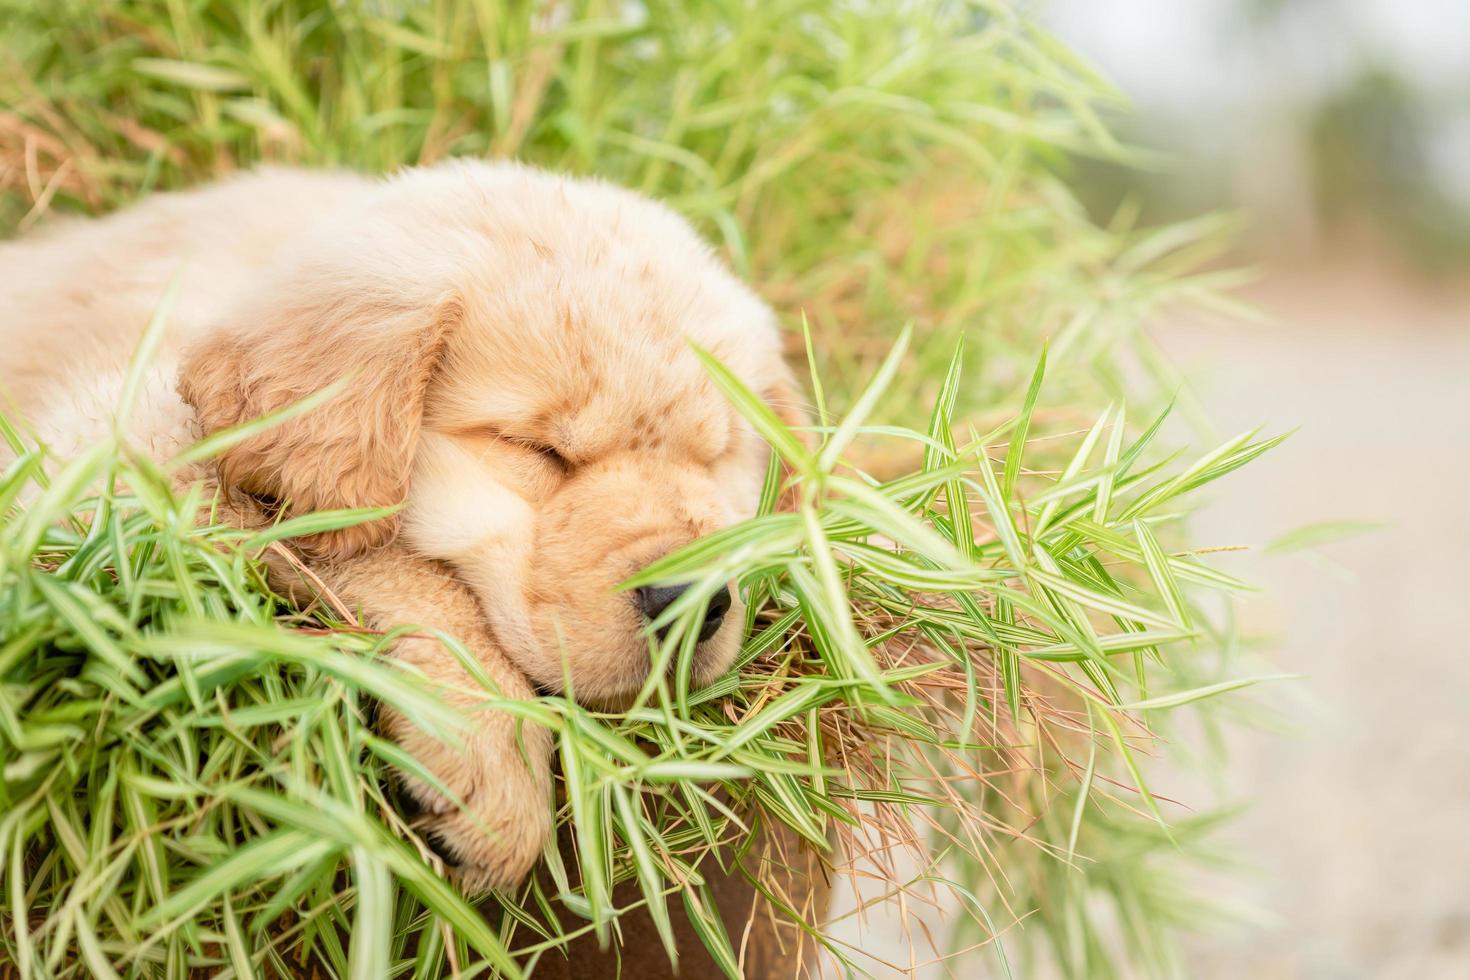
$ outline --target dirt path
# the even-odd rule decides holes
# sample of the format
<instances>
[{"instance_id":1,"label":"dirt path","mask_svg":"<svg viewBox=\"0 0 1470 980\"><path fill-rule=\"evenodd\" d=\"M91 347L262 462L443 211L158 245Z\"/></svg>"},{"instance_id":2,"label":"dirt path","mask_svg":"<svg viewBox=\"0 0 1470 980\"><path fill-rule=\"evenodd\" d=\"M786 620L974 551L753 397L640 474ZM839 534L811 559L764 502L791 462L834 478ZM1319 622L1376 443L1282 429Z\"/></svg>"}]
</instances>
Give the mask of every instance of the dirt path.
<instances>
[{"instance_id":1,"label":"dirt path","mask_svg":"<svg viewBox=\"0 0 1470 980\"><path fill-rule=\"evenodd\" d=\"M1172 318L1155 335L1195 385L1210 418L1227 435L1264 423L1270 432L1301 426L1292 440L1217 488L1196 520L1194 538L1203 544L1263 544L1299 526L1334 520L1386 520L1390 527L1308 551L1274 556L1251 552L1217 556L1222 566L1263 586L1241 609L1246 633L1270 639L1275 666L1308 677L1273 694L1295 719L1294 731L1236 733L1229 772L1187 777L1154 776L1154 789L1204 807L1217 789L1223 802L1256 801L1223 839L1249 865L1245 873L1208 878L1200 888L1265 920L1189 941L1186 962L1190 977L1300 980L1470 978L1470 629L1470 430L1470 296L1430 293L1369 263L1270 275L1249 297L1278 321L1265 327ZM866 926L849 919L836 931L841 938L894 964L923 964L927 947L913 951L894 909L872 908ZM925 978L953 975L932 963L913 972ZM919 915L943 938L944 917ZM854 901L839 890L837 908L849 912Z\"/></svg>"},{"instance_id":2,"label":"dirt path","mask_svg":"<svg viewBox=\"0 0 1470 980\"><path fill-rule=\"evenodd\" d=\"M1298 525L1337 519L1386 519L1391 527L1304 554L1240 557L1232 567L1266 587L1244 605L1247 629L1280 636L1279 665L1310 676L1299 689L1306 714L1301 730L1285 736L1257 734L1236 738L1231 787L1256 803L1231 836L1257 870L1254 879L1230 886L1276 919L1271 925L1198 941L1193 961L1209 976L1308 978L1470 977L1470 634L1464 629L1470 609L1470 360L1470 297L1430 294L1362 264L1327 271L1281 274L1267 280L1251 297L1281 320L1279 326L1219 328L1185 321L1159 332L1165 348L1198 379L1212 418L1228 433L1261 423L1302 428L1283 448L1234 477L1200 516L1195 528L1200 541L1259 544Z\"/></svg>"}]
</instances>

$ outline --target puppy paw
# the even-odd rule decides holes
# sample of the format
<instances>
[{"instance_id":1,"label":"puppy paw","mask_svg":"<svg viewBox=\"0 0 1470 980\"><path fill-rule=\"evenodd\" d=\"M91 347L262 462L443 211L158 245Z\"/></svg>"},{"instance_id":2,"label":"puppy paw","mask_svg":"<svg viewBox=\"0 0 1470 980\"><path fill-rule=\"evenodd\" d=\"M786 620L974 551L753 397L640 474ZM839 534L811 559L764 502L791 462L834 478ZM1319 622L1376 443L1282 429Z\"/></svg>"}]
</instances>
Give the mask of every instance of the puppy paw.
<instances>
[{"instance_id":1,"label":"puppy paw","mask_svg":"<svg viewBox=\"0 0 1470 980\"><path fill-rule=\"evenodd\" d=\"M393 718L388 727L396 741L419 760L458 800L447 798L417 778L399 775L399 810L413 829L442 862L447 877L466 893L517 887L539 858L552 826L549 764L550 736L545 730L526 723L518 741L510 721L501 715L458 747L441 742Z\"/></svg>"}]
</instances>

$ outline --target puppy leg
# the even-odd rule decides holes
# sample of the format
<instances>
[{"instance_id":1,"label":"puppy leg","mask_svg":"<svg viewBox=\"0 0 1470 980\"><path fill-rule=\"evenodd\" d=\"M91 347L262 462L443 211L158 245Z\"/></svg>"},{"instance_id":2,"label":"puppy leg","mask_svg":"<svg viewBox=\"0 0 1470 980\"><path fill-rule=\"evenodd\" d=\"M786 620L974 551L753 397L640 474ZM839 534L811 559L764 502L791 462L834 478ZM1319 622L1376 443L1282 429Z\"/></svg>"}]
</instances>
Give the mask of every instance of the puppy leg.
<instances>
[{"instance_id":1,"label":"puppy leg","mask_svg":"<svg viewBox=\"0 0 1470 980\"><path fill-rule=\"evenodd\" d=\"M464 710L474 725L461 749L427 735L384 706L380 716L385 730L467 806L462 809L415 778L403 776L403 787L424 810L415 822L467 890L517 885L538 858L550 829L550 732L539 726L518 721L503 711L475 707L491 697L437 639L408 636L395 641L393 655L440 685L445 701ZM408 623L442 630L464 643L505 698L532 698L531 684L501 652L486 628L477 603L448 572L391 544L367 556L311 567L340 600L361 611L371 626L383 629Z\"/></svg>"},{"instance_id":2,"label":"puppy leg","mask_svg":"<svg viewBox=\"0 0 1470 980\"><path fill-rule=\"evenodd\" d=\"M474 727L460 735L461 745L450 745L419 730L387 706L380 706L379 725L465 805L463 809L419 780L400 773L401 786L419 809L412 823L444 858L453 878L467 891L515 887L535 863L550 832L550 733L539 725L519 723L505 712L477 707L496 694L484 690L454 655L435 638L405 635L394 643L391 654L438 684L444 701L464 711ZM395 542L349 559L295 563L273 548L263 555L271 587L297 603L311 602L323 587L372 628L385 630L409 624L442 631L460 640L500 689L500 697L528 699L535 695L531 683L500 649L489 631L476 600L441 565L415 556ZM272 516L255 498L239 493L214 493L213 519L238 527L259 530L272 524ZM198 466L179 474L179 488L201 481L207 490L218 488L212 471Z\"/></svg>"},{"instance_id":3,"label":"puppy leg","mask_svg":"<svg viewBox=\"0 0 1470 980\"><path fill-rule=\"evenodd\" d=\"M400 774L401 786L421 811L412 818L416 828L450 866L451 875L466 891L517 886L537 860L550 830L550 733L538 725L518 722L504 711L476 707L496 694L486 691L437 639L407 635L396 641L391 654L437 683L444 701L465 711L474 728L461 736L464 746L447 744L423 732L385 705L380 707L380 726L465 805L463 809L416 778ZM528 680L502 653L484 623L476 602L447 571L392 544L363 556L336 562L309 562L310 572L342 602L379 630L410 624L443 631L461 641L499 688L501 697L527 699L535 694ZM297 600L309 599L316 583L277 557L268 561L272 586Z\"/></svg>"},{"instance_id":4,"label":"puppy leg","mask_svg":"<svg viewBox=\"0 0 1470 980\"><path fill-rule=\"evenodd\" d=\"M414 823L451 867L454 877L468 890L517 885L538 858L550 829L550 733L530 723L519 724L506 712L475 707L495 694L484 691L455 656L436 639L407 636L395 641L393 655L437 683L447 703L464 710L475 726L463 736L464 747L450 745L422 732L385 706L380 709L381 723L387 733L431 772L466 807L462 809L413 777L402 776L403 787L423 810ZM407 624L442 630L462 641L506 698L531 698L532 686L501 652L488 632L475 601L448 572L391 544L368 555L338 563L312 564L312 570L341 601L360 611L370 626L381 629Z\"/></svg>"}]
</instances>

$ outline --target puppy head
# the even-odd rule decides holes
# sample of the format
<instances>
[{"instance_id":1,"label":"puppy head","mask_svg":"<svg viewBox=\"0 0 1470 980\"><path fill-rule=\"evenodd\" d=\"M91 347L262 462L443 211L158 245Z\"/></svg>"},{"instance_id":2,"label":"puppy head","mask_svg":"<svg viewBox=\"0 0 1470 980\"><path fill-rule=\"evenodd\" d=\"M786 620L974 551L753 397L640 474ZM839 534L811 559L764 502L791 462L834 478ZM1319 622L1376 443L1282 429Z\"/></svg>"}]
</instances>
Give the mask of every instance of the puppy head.
<instances>
[{"instance_id":1,"label":"puppy head","mask_svg":"<svg viewBox=\"0 0 1470 980\"><path fill-rule=\"evenodd\" d=\"M709 350L795 424L801 421L771 312L728 274L682 219L654 203L606 185L562 179L515 166L457 164L405 174L374 191L359 208L292 249L251 304L212 332L187 357L180 386L208 432L279 409L336 382L342 389L331 401L239 444L220 463L227 482L280 500L294 511L404 504L400 515L304 542L321 557L345 559L399 536L413 552L449 563L474 592L506 653L542 688L560 690L568 676L578 699L615 706L642 686L650 663L646 621L676 594L664 589L618 591L618 583L658 558L753 512L769 450L709 380L690 343ZM713 596L695 665L695 682L712 680L727 668L738 647L743 612L737 597Z\"/></svg>"}]
</instances>

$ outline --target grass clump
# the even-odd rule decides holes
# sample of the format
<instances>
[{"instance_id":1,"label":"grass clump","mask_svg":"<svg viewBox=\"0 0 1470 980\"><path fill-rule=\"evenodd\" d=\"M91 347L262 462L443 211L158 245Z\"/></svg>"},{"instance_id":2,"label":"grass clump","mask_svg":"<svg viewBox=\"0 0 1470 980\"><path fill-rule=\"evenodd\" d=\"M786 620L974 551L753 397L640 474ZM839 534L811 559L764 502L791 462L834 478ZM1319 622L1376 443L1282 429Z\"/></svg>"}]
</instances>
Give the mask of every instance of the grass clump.
<instances>
[{"instance_id":1,"label":"grass clump","mask_svg":"<svg viewBox=\"0 0 1470 980\"><path fill-rule=\"evenodd\" d=\"M1145 463L1156 424L1129 439L1119 409L1061 440L1072 453L1061 473L1035 474L1023 465L1041 374L1021 415L997 430L955 441L950 413L962 379L956 354L927 432L891 433L849 414L811 452L715 362L715 378L782 454L799 500L793 513L773 510L783 485L774 456L761 516L697 543L640 574L651 581L737 579L750 607L749 638L736 668L705 690L689 691L687 668L657 671L639 706L615 716L592 713L559 696L486 708L517 711L559 735L561 822L570 822L577 846L575 883L553 858L551 877L476 910L442 882L433 860L382 795L386 767L415 765L370 729L368 703L378 699L452 739L457 719L414 675L377 657L389 638L279 607L253 560L273 538L194 521L201 501L170 496L166 475L120 446L104 444L45 479L40 450L24 446L0 483L9 518L0 530L0 757L4 770L5 948L23 975L291 971L310 960L338 975L379 976L404 965L431 976L449 964L513 976L572 937L558 906L601 935L617 927L611 884L631 877L675 957L665 903L680 895L715 959L736 974L740 960L702 883L762 820L782 823L843 867L865 855L886 869L905 848L923 870L886 888L942 896L988 941L1032 910L1046 922L1109 883L1089 881L1087 845L1114 832L1168 841L1171 831L1135 757L1151 736L1147 716L1252 682L1240 677L1187 689L1167 666L1201 637L1191 593L1242 587L1195 557L1163 550L1180 498L1245 464L1275 443L1245 435L1189 461ZM920 444L924 462L914 473L884 481L842 464L853 439L875 436ZM810 923L828 953L853 972L885 969ZM697 628L674 631L659 657L691 657ZM901 343L856 404L873 405L903 350ZM702 611L681 601L667 615L690 627Z\"/></svg>"},{"instance_id":2,"label":"grass clump","mask_svg":"<svg viewBox=\"0 0 1470 980\"><path fill-rule=\"evenodd\" d=\"M164 2L0 0L0 229L25 230L50 210L105 212L151 190L186 185L262 161L386 170L458 154L505 156L611 179L665 199L696 222L790 322L793 353L811 353L817 448L808 450L712 363L709 368L777 450L762 516L668 559L658 576L739 580L751 613L739 668L702 692L675 676L626 715L598 715L561 698L486 704L557 732L561 823L573 826L575 866L548 853L548 873L521 892L473 906L449 888L382 794L388 768L413 764L372 732L370 704L383 701L451 739L458 722L413 675L379 657L387 638L358 628L342 609L287 610L265 589L255 558L286 545L199 520L202 500L171 496L166 473L117 442L61 464L8 429L17 459L0 476L0 952L22 976L294 973L306 961L334 976L518 975L583 931L617 940L614 883L629 880L666 937L669 905L682 902L716 962L738 969L741 937L724 933L705 886L767 820L786 826L878 893L951 910L954 931L935 946L1025 976L1046 959L1074 977L1173 971L1172 939L1195 906L1169 868L1211 821L1179 818L1147 788L1146 760L1174 712L1241 685L1226 597L1242 585L1190 548L1184 517L1199 491L1273 445L1249 433L1195 453L1173 453L1164 421L1177 380L1139 327L1146 314L1173 300L1212 302L1230 276L1195 271L1215 251L1218 220L1139 230L1128 211L1094 225L1067 187L1068 159L1080 153L1128 157L1096 120L1114 94L1021 15L1001 3L519 3L291 0ZM819 929L826 957L861 975L895 971L831 929ZM677 630L660 657L682 657Z\"/></svg>"}]
</instances>

